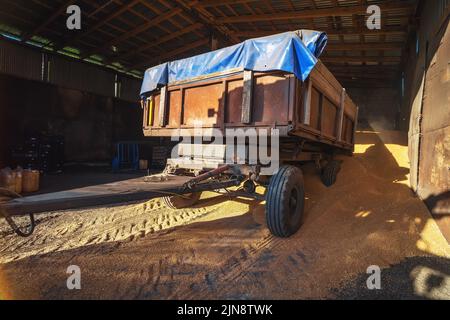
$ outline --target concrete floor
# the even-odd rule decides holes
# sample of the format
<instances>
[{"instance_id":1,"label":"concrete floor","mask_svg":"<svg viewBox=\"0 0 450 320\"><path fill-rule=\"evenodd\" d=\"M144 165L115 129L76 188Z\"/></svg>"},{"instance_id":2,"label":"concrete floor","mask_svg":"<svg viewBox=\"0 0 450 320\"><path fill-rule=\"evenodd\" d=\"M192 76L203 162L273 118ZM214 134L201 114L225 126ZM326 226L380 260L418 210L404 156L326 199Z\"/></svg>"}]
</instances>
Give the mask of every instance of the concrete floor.
<instances>
[{"instance_id":1,"label":"concrete floor","mask_svg":"<svg viewBox=\"0 0 450 320\"><path fill-rule=\"evenodd\" d=\"M4 222L0 222L0 298L13 299L258 299L410 299L450 299L450 248L425 206L409 189L406 136L398 132L384 132L362 131L358 133L355 157L344 159L342 171L335 186L327 188L322 185L312 166L304 168L307 201L304 226L296 235L287 240L274 238L265 227L264 204L243 199L230 200L223 196L206 194L195 208L187 210L169 210L158 199L143 203L42 214L38 216L39 225L36 234L28 239L18 238L9 232ZM67 268L71 265L80 266L82 274L82 291L69 291L66 286ZM367 290L367 268L374 265L381 267L381 290Z\"/></svg>"}]
</instances>

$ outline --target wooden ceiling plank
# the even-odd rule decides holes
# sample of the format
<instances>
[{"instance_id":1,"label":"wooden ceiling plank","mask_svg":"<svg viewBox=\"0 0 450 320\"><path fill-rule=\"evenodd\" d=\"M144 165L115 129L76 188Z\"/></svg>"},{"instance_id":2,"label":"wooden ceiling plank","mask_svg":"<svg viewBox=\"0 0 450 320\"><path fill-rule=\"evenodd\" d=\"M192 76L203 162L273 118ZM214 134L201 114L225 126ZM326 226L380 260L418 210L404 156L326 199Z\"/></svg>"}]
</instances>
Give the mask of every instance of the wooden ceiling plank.
<instances>
[{"instance_id":1,"label":"wooden ceiling plank","mask_svg":"<svg viewBox=\"0 0 450 320\"><path fill-rule=\"evenodd\" d=\"M400 63L401 61L401 57L387 56L382 57L376 56L344 56L346 57L339 56L333 57L335 56L324 56L319 59L321 60L325 63L335 63L339 64L344 63L351 62L355 63L372 62L376 63L381 61L383 62L387 62Z\"/></svg>"},{"instance_id":2,"label":"wooden ceiling plank","mask_svg":"<svg viewBox=\"0 0 450 320\"><path fill-rule=\"evenodd\" d=\"M173 58L177 58L182 54L191 50L204 46L208 46L210 40L208 39L201 39L199 40L194 42L186 46L182 46L177 49L171 51L152 59L147 62L143 62L132 66L129 68L132 69L138 68L143 66L147 67L151 67L159 64L165 61L167 61Z\"/></svg>"},{"instance_id":3,"label":"wooden ceiling plank","mask_svg":"<svg viewBox=\"0 0 450 320\"><path fill-rule=\"evenodd\" d=\"M191 2L188 4L181 0L174 0L178 4L184 8L185 8L186 13L193 17L196 21L201 22L205 24L213 30L214 30L232 44L239 43L240 39L237 37L235 37L229 28L223 24L217 22L218 19L211 14L205 9L203 7L194 5L197 1Z\"/></svg>"},{"instance_id":4,"label":"wooden ceiling plank","mask_svg":"<svg viewBox=\"0 0 450 320\"><path fill-rule=\"evenodd\" d=\"M138 4L140 0L128 0L127 2L123 4L116 10L106 17L98 20L99 21L85 31L74 36L67 40L63 45L63 46L70 45L76 42L82 38L90 34L100 28L107 23L112 20L118 17L131 8Z\"/></svg>"},{"instance_id":5,"label":"wooden ceiling plank","mask_svg":"<svg viewBox=\"0 0 450 320\"><path fill-rule=\"evenodd\" d=\"M190 6L199 7L205 7L203 8L210 7L214 7L226 4L227 5L239 4L243 4L260 1L258 0L199 0L195 1L190 1Z\"/></svg>"},{"instance_id":6,"label":"wooden ceiling plank","mask_svg":"<svg viewBox=\"0 0 450 320\"><path fill-rule=\"evenodd\" d=\"M378 30L370 30L366 28L354 29L356 28L351 28L335 29L331 28L323 29L318 30L325 32L329 35L337 36L342 35L357 35L362 34L366 35L399 34L406 34L408 31L406 27L385 27L384 29ZM247 38L267 36L274 33L271 31L259 30L257 31L244 30L240 31L233 32L234 35L241 38ZM283 32L292 31L291 29L287 29L283 30L279 30L279 32Z\"/></svg>"},{"instance_id":7,"label":"wooden ceiling plank","mask_svg":"<svg viewBox=\"0 0 450 320\"><path fill-rule=\"evenodd\" d=\"M355 5L357 6L342 6L335 8L312 9L293 12L281 12L277 14L271 14L249 15L235 17L217 18L217 23L227 24L234 23L256 21L266 21L298 19L306 19L330 16L350 16L354 14L366 14L367 6ZM399 10L409 13L414 10L414 6L406 2L391 2L383 4L379 4L383 12L387 12L395 10Z\"/></svg>"},{"instance_id":8,"label":"wooden ceiling plank","mask_svg":"<svg viewBox=\"0 0 450 320\"><path fill-rule=\"evenodd\" d=\"M380 43L355 43L333 44L328 44L326 48L325 47L325 52L330 51L371 51L369 50L377 51L402 50L404 46L404 42L388 42Z\"/></svg>"},{"instance_id":9,"label":"wooden ceiling plank","mask_svg":"<svg viewBox=\"0 0 450 320\"><path fill-rule=\"evenodd\" d=\"M68 1L67 1L59 7L48 17L41 23L32 30L24 34L25 35L21 38L22 42L25 42L29 40L34 36L39 34L42 31L62 14L66 11L69 6L74 3L74 0L70 0Z\"/></svg>"},{"instance_id":10,"label":"wooden ceiling plank","mask_svg":"<svg viewBox=\"0 0 450 320\"><path fill-rule=\"evenodd\" d=\"M162 44L179 37L183 35L191 32L197 29L199 29L204 26L200 23L196 23L186 28L180 30L176 32L160 38L158 40L150 42L148 44L141 47L135 50L131 50L128 52L118 57L118 59L125 59L129 57L139 53L144 52L161 44Z\"/></svg>"},{"instance_id":11,"label":"wooden ceiling plank","mask_svg":"<svg viewBox=\"0 0 450 320\"><path fill-rule=\"evenodd\" d=\"M147 22L133 29L126 32L120 36L112 39L104 44L96 50L84 54L83 57L84 58L88 57L96 53L104 51L111 47L111 46L116 45L128 39L141 33L146 31L152 27L155 26L173 16L181 12L181 7L174 10L170 10L154 19L150 20Z\"/></svg>"}]
</instances>

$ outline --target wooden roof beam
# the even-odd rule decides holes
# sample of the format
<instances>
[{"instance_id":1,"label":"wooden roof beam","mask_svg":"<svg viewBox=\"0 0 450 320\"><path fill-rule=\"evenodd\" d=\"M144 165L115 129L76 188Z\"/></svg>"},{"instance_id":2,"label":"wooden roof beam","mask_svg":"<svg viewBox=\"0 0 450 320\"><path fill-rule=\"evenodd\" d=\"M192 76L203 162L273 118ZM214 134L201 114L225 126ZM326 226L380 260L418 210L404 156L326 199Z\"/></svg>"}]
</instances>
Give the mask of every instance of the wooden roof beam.
<instances>
[{"instance_id":1,"label":"wooden roof beam","mask_svg":"<svg viewBox=\"0 0 450 320\"><path fill-rule=\"evenodd\" d=\"M95 24L91 27L87 29L87 30L72 37L59 46L57 49L58 50L67 45L71 45L73 43L90 34L98 29L113 19L120 16L122 14L139 3L142 0L127 0L127 2L122 5L118 10L114 10L111 14L106 17L101 19Z\"/></svg>"},{"instance_id":2,"label":"wooden roof beam","mask_svg":"<svg viewBox=\"0 0 450 320\"><path fill-rule=\"evenodd\" d=\"M380 30L370 30L366 28L357 29L353 28L336 29L330 28L319 30L333 36L346 35L357 35L361 34L368 35L373 35L396 34L405 34L409 31L407 27L385 27ZM256 31L236 31L232 33L236 36L243 38L252 38L268 36L274 34L273 31L258 30ZM283 30L279 30L280 34L282 32L294 31L291 29L287 29Z\"/></svg>"},{"instance_id":3,"label":"wooden roof beam","mask_svg":"<svg viewBox=\"0 0 450 320\"><path fill-rule=\"evenodd\" d=\"M195 1L190 1L189 5L195 7L212 7L224 5L242 4L254 2L256 2L259 0L199 0Z\"/></svg>"},{"instance_id":4,"label":"wooden roof beam","mask_svg":"<svg viewBox=\"0 0 450 320\"><path fill-rule=\"evenodd\" d=\"M146 67L151 67L172 59L173 58L177 58L184 53L197 48L204 46L208 46L211 39L207 38L205 39L201 39L192 43L188 45L182 46L179 48L166 53L155 58L147 62L143 62L132 66L128 69L134 69L145 66Z\"/></svg>"},{"instance_id":5,"label":"wooden roof beam","mask_svg":"<svg viewBox=\"0 0 450 320\"><path fill-rule=\"evenodd\" d=\"M389 43L391 42L377 43L356 43L334 44L328 44L325 48L325 52L330 51L368 51L375 50L379 51L402 50L405 44L401 42L395 42Z\"/></svg>"},{"instance_id":6,"label":"wooden roof beam","mask_svg":"<svg viewBox=\"0 0 450 320\"><path fill-rule=\"evenodd\" d=\"M340 64L350 62L358 63L371 62L376 63L380 62L399 63L401 62L401 57L389 56L380 57L378 56L335 56L337 57L331 56L324 56L319 59L322 61L326 64L331 63ZM330 69L333 67L329 67Z\"/></svg>"},{"instance_id":7,"label":"wooden roof beam","mask_svg":"<svg viewBox=\"0 0 450 320\"><path fill-rule=\"evenodd\" d=\"M97 49L86 53L82 55L82 59L89 57L97 53L108 50L111 46L116 45L128 39L141 33L146 31L152 27L157 25L162 22L167 20L176 15L182 12L182 8L177 8L168 11L163 14L158 16L139 26L122 34L122 35L107 42Z\"/></svg>"},{"instance_id":8,"label":"wooden roof beam","mask_svg":"<svg viewBox=\"0 0 450 320\"><path fill-rule=\"evenodd\" d=\"M392 66L368 65L346 66L342 65L330 65L329 68L332 72L345 72L366 73L381 73L385 72L390 73L395 73L399 71L400 71L400 69L398 65Z\"/></svg>"},{"instance_id":9,"label":"wooden roof beam","mask_svg":"<svg viewBox=\"0 0 450 320\"><path fill-rule=\"evenodd\" d=\"M273 13L269 14L251 15L236 16L216 19L216 22L224 24L245 22L266 21L275 21L297 19L307 19L331 16L350 16L356 14L367 15L367 6L363 5L357 5L355 6L344 6L320 9L312 9L293 12L286 12L274 14ZM414 11L414 6L409 2L396 1L398 2L391 2L383 4L384 3L379 4L382 12L397 11L401 11L405 12L405 15L409 14Z\"/></svg>"},{"instance_id":10,"label":"wooden roof beam","mask_svg":"<svg viewBox=\"0 0 450 320\"><path fill-rule=\"evenodd\" d=\"M125 59L131 56L141 53L158 46L169 41L177 38L185 34L191 33L192 31L200 29L204 26L200 23L195 23L195 24L166 36L160 37L158 40L150 42L147 44L135 50L131 50L117 57L119 58L116 59Z\"/></svg>"},{"instance_id":11,"label":"wooden roof beam","mask_svg":"<svg viewBox=\"0 0 450 320\"><path fill-rule=\"evenodd\" d=\"M77 39L81 37L83 37L90 34L108 22L117 17L121 15L128 10L136 5L141 1L139 0L129 0L124 4L117 10L116 10L108 16L99 20L100 21L83 33L77 36Z\"/></svg>"},{"instance_id":12,"label":"wooden roof beam","mask_svg":"<svg viewBox=\"0 0 450 320\"><path fill-rule=\"evenodd\" d=\"M69 6L75 2L74 0L70 0L68 1L67 1L63 4L56 10L46 19L32 30L24 34L21 39L22 42L25 42L29 40L34 36L39 34L42 31L62 14L66 11Z\"/></svg>"},{"instance_id":13,"label":"wooden roof beam","mask_svg":"<svg viewBox=\"0 0 450 320\"><path fill-rule=\"evenodd\" d=\"M232 34L231 30L226 26L222 23L218 23L216 18L205 9L203 7L194 5L199 1L192 1L188 4L181 0L174 0L178 4L183 7L186 13L190 16L196 21L203 23L207 26L212 30L213 30L221 36L226 40L232 44L239 43L240 39Z\"/></svg>"},{"instance_id":14,"label":"wooden roof beam","mask_svg":"<svg viewBox=\"0 0 450 320\"><path fill-rule=\"evenodd\" d=\"M345 79L394 79L398 77L398 73L376 73L372 74L368 73L343 73L337 72L339 73L333 73L334 76L338 78Z\"/></svg>"}]
</instances>

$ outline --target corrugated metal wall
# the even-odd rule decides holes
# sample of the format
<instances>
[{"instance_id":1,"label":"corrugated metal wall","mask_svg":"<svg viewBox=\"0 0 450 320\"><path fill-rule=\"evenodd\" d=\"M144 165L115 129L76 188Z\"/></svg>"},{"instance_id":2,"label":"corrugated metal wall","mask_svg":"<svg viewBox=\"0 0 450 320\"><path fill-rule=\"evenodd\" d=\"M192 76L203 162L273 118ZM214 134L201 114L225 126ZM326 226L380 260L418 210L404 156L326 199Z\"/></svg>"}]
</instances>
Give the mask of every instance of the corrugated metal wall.
<instances>
[{"instance_id":1,"label":"corrugated metal wall","mask_svg":"<svg viewBox=\"0 0 450 320\"><path fill-rule=\"evenodd\" d=\"M109 97L116 97L116 72L96 65L80 61L56 54L46 53L42 53L37 49L27 47L8 41L0 39L0 73L3 73L31 80L44 81L48 81L53 84L67 88L74 89ZM119 98L129 101L138 101L141 84L142 80L121 74L118 78L121 84L120 89Z\"/></svg>"},{"instance_id":2,"label":"corrugated metal wall","mask_svg":"<svg viewBox=\"0 0 450 320\"><path fill-rule=\"evenodd\" d=\"M138 101L139 99L140 91L142 83L142 81L141 80L128 77L121 77L121 94L120 98L121 98L128 101Z\"/></svg>"},{"instance_id":3,"label":"corrugated metal wall","mask_svg":"<svg viewBox=\"0 0 450 320\"><path fill-rule=\"evenodd\" d=\"M0 72L24 78L32 80L42 80L42 53L19 45L2 40L0 40Z\"/></svg>"},{"instance_id":4,"label":"corrugated metal wall","mask_svg":"<svg viewBox=\"0 0 450 320\"><path fill-rule=\"evenodd\" d=\"M53 84L65 87L98 94L113 97L115 93L115 73L100 69L94 65L89 64L67 58L57 55L50 55L48 59L50 63L49 76L49 82Z\"/></svg>"},{"instance_id":5,"label":"corrugated metal wall","mask_svg":"<svg viewBox=\"0 0 450 320\"><path fill-rule=\"evenodd\" d=\"M425 201L441 227L446 230L450 242L450 218L449 214L450 202L450 32L448 0L440 0L438 1L426 1L422 10L421 23L417 32L418 48L415 43L410 45L409 55L410 60L405 70L411 116L409 139L409 145L411 168L411 183L413 188L421 198Z\"/></svg>"},{"instance_id":6,"label":"corrugated metal wall","mask_svg":"<svg viewBox=\"0 0 450 320\"><path fill-rule=\"evenodd\" d=\"M448 21L440 34L434 39L434 43L430 43L430 60L426 75L423 103L420 155L419 162L419 194L424 198L450 192L450 80L449 76L450 64L450 25ZM450 207L450 193L448 196L448 204Z\"/></svg>"}]
</instances>

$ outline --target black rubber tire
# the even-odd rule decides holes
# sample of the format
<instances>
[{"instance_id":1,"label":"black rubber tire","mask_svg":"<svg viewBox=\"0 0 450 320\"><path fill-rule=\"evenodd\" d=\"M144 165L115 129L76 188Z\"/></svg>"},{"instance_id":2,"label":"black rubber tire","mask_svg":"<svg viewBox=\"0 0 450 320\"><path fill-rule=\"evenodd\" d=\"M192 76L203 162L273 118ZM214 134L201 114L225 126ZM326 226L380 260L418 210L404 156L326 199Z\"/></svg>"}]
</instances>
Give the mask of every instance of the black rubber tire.
<instances>
[{"instance_id":1,"label":"black rubber tire","mask_svg":"<svg viewBox=\"0 0 450 320\"><path fill-rule=\"evenodd\" d=\"M326 187L330 187L335 184L337 180L337 176L341 169L341 162L333 160L332 160L325 166L323 170L322 169L321 179L323 183Z\"/></svg>"},{"instance_id":2,"label":"black rubber tire","mask_svg":"<svg viewBox=\"0 0 450 320\"><path fill-rule=\"evenodd\" d=\"M266 216L268 228L274 236L282 238L288 238L297 232L300 228L302 224L304 209L305 198L303 176L302 171L298 168L294 166L282 166L276 174L271 179L268 189L266 200Z\"/></svg>"},{"instance_id":3,"label":"black rubber tire","mask_svg":"<svg viewBox=\"0 0 450 320\"><path fill-rule=\"evenodd\" d=\"M191 194L187 194L182 196L174 196L164 197L162 198L163 202L168 208L175 209L180 209L189 208L195 205L199 200L201 196L201 193L193 193Z\"/></svg>"}]
</instances>

